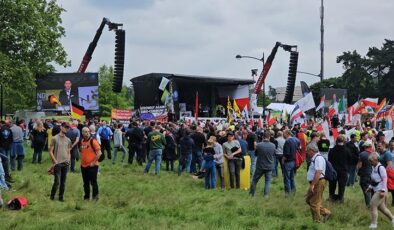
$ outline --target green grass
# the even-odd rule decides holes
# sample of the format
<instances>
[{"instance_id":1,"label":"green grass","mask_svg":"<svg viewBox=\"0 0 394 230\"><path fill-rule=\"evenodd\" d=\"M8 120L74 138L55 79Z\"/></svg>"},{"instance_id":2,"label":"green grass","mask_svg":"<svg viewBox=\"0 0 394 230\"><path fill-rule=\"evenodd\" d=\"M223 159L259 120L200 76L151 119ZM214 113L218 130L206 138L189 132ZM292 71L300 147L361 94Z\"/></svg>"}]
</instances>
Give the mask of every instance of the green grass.
<instances>
[{"instance_id":1,"label":"green grass","mask_svg":"<svg viewBox=\"0 0 394 230\"><path fill-rule=\"evenodd\" d=\"M17 195L24 195L28 200L29 206L21 211L0 211L0 229L151 229L361 229L366 229L370 222L369 212L365 207L360 188L356 185L354 189L346 188L345 204L327 204L333 214L332 218L325 223L317 224L312 223L311 213L304 200L304 195L307 188L304 168L296 175L297 191L295 198L284 198L282 177L275 178L272 185L270 199L264 199L261 192L263 188L264 180L260 181L254 198L250 198L247 191L241 190L204 190L202 180L194 180L188 175L184 174L179 178L176 173L163 171L158 177L151 174L143 175L143 168L134 164L130 166L123 166L119 163L114 166L106 160L101 166L99 178L100 200L96 202L84 202L82 198L83 194L81 173L68 174L64 203L49 200L49 194L53 180L53 176L47 175L46 171L50 165L48 153L44 151L45 163L41 165L34 165L30 164L32 152L27 146L28 151L23 172L14 172L13 176L17 181L14 185L15 191L8 191L2 193L5 201ZM391 229L390 222L379 212L379 228L384 229ZM326 198L328 187L325 193Z\"/></svg>"}]
</instances>

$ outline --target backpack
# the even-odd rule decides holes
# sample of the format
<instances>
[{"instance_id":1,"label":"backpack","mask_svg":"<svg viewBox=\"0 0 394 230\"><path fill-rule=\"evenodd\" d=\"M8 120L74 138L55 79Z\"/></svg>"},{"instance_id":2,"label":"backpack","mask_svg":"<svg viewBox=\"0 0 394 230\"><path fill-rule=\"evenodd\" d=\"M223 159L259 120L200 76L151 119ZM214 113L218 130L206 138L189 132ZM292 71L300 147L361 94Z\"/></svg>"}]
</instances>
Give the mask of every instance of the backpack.
<instances>
[{"instance_id":1,"label":"backpack","mask_svg":"<svg viewBox=\"0 0 394 230\"><path fill-rule=\"evenodd\" d=\"M304 159L300 153L300 151L298 150L296 150L295 159L295 165L296 169L297 169L301 166L305 159Z\"/></svg>"},{"instance_id":2,"label":"backpack","mask_svg":"<svg viewBox=\"0 0 394 230\"><path fill-rule=\"evenodd\" d=\"M97 142L96 138L92 137L90 137L89 146L93 148L93 140L96 140ZM105 154L103 152L100 156L100 159L99 157L98 162L102 162L105 158ZM82 140L83 140L82 138L79 142L79 148L80 148L82 144Z\"/></svg>"},{"instance_id":3,"label":"backpack","mask_svg":"<svg viewBox=\"0 0 394 230\"><path fill-rule=\"evenodd\" d=\"M109 128L107 126L103 126L105 127L101 127L103 128L101 129L99 134L101 139L105 140L109 140L110 138L109 139L110 135Z\"/></svg>"},{"instance_id":4,"label":"backpack","mask_svg":"<svg viewBox=\"0 0 394 230\"><path fill-rule=\"evenodd\" d=\"M322 156L320 155L316 156L318 157L319 156L323 157L323 160L324 158L326 164L326 168L324 173L322 173L324 177L327 181L336 181L337 177L337 173L335 169L333 167L331 163ZM315 160L312 162L315 163Z\"/></svg>"}]
</instances>

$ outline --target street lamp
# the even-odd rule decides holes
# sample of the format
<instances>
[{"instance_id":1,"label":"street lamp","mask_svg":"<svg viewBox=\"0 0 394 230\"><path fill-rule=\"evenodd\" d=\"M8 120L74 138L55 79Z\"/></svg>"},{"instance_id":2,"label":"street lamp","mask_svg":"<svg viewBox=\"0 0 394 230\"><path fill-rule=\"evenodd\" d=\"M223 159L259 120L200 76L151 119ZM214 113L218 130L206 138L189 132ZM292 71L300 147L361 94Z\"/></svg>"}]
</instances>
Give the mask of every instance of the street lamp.
<instances>
[{"instance_id":1,"label":"street lamp","mask_svg":"<svg viewBox=\"0 0 394 230\"><path fill-rule=\"evenodd\" d=\"M264 70L264 65L265 63L264 52L262 58L258 58L251 56L242 55L238 54L234 57L237 59L246 58L253 59L257 60L263 63L263 72ZM263 84L263 118L265 118L265 81Z\"/></svg>"},{"instance_id":2,"label":"street lamp","mask_svg":"<svg viewBox=\"0 0 394 230\"><path fill-rule=\"evenodd\" d=\"M299 73L313 76L319 77L321 80L321 75L319 74L314 74L307 72L301 71L297 71L297 73Z\"/></svg>"}]
</instances>

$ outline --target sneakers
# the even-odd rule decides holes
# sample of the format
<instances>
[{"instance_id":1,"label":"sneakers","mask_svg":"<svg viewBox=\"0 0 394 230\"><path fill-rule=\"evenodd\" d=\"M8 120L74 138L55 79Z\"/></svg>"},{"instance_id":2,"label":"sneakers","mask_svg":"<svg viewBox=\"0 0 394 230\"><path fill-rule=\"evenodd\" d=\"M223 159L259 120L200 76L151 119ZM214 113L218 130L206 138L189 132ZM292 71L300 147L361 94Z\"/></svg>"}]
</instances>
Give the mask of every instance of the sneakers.
<instances>
[{"instance_id":1,"label":"sneakers","mask_svg":"<svg viewBox=\"0 0 394 230\"><path fill-rule=\"evenodd\" d=\"M377 224L370 224L369 227L371 229L376 229L377 228Z\"/></svg>"}]
</instances>

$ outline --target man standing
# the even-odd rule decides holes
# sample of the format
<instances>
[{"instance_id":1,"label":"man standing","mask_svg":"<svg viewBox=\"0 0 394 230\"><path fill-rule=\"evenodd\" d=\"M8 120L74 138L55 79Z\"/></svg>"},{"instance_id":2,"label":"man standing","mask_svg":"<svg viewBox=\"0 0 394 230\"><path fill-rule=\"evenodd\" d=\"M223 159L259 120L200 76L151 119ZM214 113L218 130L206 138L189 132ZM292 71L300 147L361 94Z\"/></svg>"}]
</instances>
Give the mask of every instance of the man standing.
<instances>
[{"instance_id":1,"label":"man standing","mask_svg":"<svg viewBox=\"0 0 394 230\"><path fill-rule=\"evenodd\" d=\"M253 126L251 131L248 134L246 138L247 143L247 147L248 153L251 159L251 167L250 171L252 177L253 175L255 170L256 164L256 158L255 153L257 141L257 137L255 133L256 132L257 126Z\"/></svg>"},{"instance_id":2,"label":"man standing","mask_svg":"<svg viewBox=\"0 0 394 230\"><path fill-rule=\"evenodd\" d=\"M198 172L200 169L201 171L201 165L203 158L202 154L202 150L206 144L207 144L206 139L203 133L203 130L199 125L196 129L196 130L191 136L194 142L193 153L192 159L191 170L193 172ZM199 167L198 170L196 165L196 163Z\"/></svg>"},{"instance_id":3,"label":"man standing","mask_svg":"<svg viewBox=\"0 0 394 230\"><path fill-rule=\"evenodd\" d=\"M356 166L358 161L359 155L359 151L357 143L357 138L355 134L351 134L350 139L350 141L346 144L346 148L348 149L351 154L351 159L349 163L349 169L348 173L349 175L347 183L347 186L352 186L352 188L354 184L356 179Z\"/></svg>"},{"instance_id":4,"label":"man standing","mask_svg":"<svg viewBox=\"0 0 394 230\"><path fill-rule=\"evenodd\" d=\"M338 201L343 203L346 184L348 179L348 173L350 158L351 156L349 150L345 147L345 143L346 137L343 135L339 135L336 141L336 145L330 150L328 155L328 159L337 173L337 179L329 182L329 197L331 201ZM338 194L335 194L336 189L338 184Z\"/></svg>"},{"instance_id":5,"label":"man standing","mask_svg":"<svg viewBox=\"0 0 394 230\"><path fill-rule=\"evenodd\" d=\"M284 166L284 181L285 195L287 196L291 194L295 194L296 190L295 179L294 180L295 170L295 162L296 152L299 148L300 144L299 140L297 138L293 137L291 131L287 129L288 130L284 130L284 137L286 140L283 149L283 155L282 162Z\"/></svg>"},{"instance_id":6,"label":"man standing","mask_svg":"<svg viewBox=\"0 0 394 230\"><path fill-rule=\"evenodd\" d=\"M224 156L227 158L228 162L228 167L230 175L230 187L234 189L234 179L235 181L235 185L238 190L240 187L240 171L242 164L242 159L238 157L240 156L242 150L241 149L240 143L236 140L234 138L234 134L232 131L228 131L227 136L227 140L228 141L223 144Z\"/></svg>"},{"instance_id":7,"label":"man standing","mask_svg":"<svg viewBox=\"0 0 394 230\"><path fill-rule=\"evenodd\" d=\"M276 149L274 144L270 142L271 133L269 131L265 131L263 135L263 142L258 143L256 147L256 151L255 153L257 157L256 170L253 177L249 194L254 197L256 186L260 178L265 174L265 178L264 197L268 198L269 193L272 176L272 172L274 168L275 156L275 149Z\"/></svg>"},{"instance_id":8,"label":"man standing","mask_svg":"<svg viewBox=\"0 0 394 230\"><path fill-rule=\"evenodd\" d=\"M79 155L80 155L78 147L78 144L80 140L80 132L78 128L77 129L78 123L77 119L76 121L75 119L72 123L70 128L66 134L66 136L70 139L72 144L71 155L71 160L70 171L73 173L75 173L75 162L79 160Z\"/></svg>"},{"instance_id":9,"label":"man standing","mask_svg":"<svg viewBox=\"0 0 394 230\"><path fill-rule=\"evenodd\" d=\"M64 88L59 94L59 99L60 103L64 106L71 106L71 102L76 103L74 104L79 104L79 102L78 89L72 89L72 84L70 80L66 80L64 83Z\"/></svg>"},{"instance_id":10,"label":"man standing","mask_svg":"<svg viewBox=\"0 0 394 230\"><path fill-rule=\"evenodd\" d=\"M371 183L371 179L372 167L368 159L369 155L373 152L372 141L369 140L364 142L362 146L364 150L359 155L359 160L357 164L358 174L360 176L360 180L359 183L363 193L366 206L368 207L370 206L371 198L371 193L367 191L367 189Z\"/></svg>"},{"instance_id":11,"label":"man standing","mask_svg":"<svg viewBox=\"0 0 394 230\"><path fill-rule=\"evenodd\" d=\"M90 185L92 185L92 191L93 189L92 197L94 200L98 200L99 191L97 181L97 177L99 165L98 159L99 159L102 153L101 152L99 143L91 137L90 131L88 127L84 127L82 130L83 141L82 139L80 147L81 157L81 171L83 180L84 194L84 200L90 200Z\"/></svg>"},{"instance_id":12,"label":"man standing","mask_svg":"<svg viewBox=\"0 0 394 230\"><path fill-rule=\"evenodd\" d=\"M150 132L148 136L149 152L148 160L144 173L148 173L153 160L155 160L155 174L158 175L160 170L160 166L162 157L162 152L166 143L165 137L164 136L160 131L161 127L157 125L152 132Z\"/></svg>"},{"instance_id":13,"label":"man standing","mask_svg":"<svg viewBox=\"0 0 394 230\"><path fill-rule=\"evenodd\" d=\"M24 152L23 141L24 135L23 131L21 127L16 125L17 124L12 124L11 128L10 129L12 133L13 141L12 145L11 158L11 169L15 171L15 158L17 161L17 167L18 171L21 171L23 167L23 161L25 153Z\"/></svg>"},{"instance_id":14,"label":"man standing","mask_svg":"<svg viewBox=\"0 0 394 230\"><path fill-rule=\"evenodd\" d=\"M113 134L112 131L107 125L106 121L102 121L102 125L97 131L98 135L99 135L101 143L101 148L103 149L102 153L104 154L106 150L108 159L111 159L111 138Z\"/></svg>"},{"instance_id":15,"label":"man standing","mask_svg":"<svg viewBox=\"0 0 394 230\"><path fill-rule=\"evenodd\" d=\"M133 121L131 125L133 125L128 130L125 135L127 139L129 144L128 146L129 150L129 154L128 163L132 164L135 153L137 156L137 161L139 165L142 165L144 158L143 148L144 142L144 133L142 129L138 127L138 123L134 121Z\"/></svg>"},{"instance_id":16,"label":"man standing","mask_svg":"<svg viewBox=\"0 0 394 230\"><path fill-rule=\"evenodd\" d=\"M307 180L309 183L309 187L306 196L306 202L310 207L312 214L313 221L319 223L322 215L326 220L330 216L331 212L327 209L323 207L323 195L326 184L323 173L326 169L326 162L324 158L319 153L318 147L315 142L311 142L307 147L307 154L311 159L311 163L307 173Z\"/></svg>"},{"instance_id":17,"label":"man standing","mask_svg":"<svg viewBox=\"0 0 394 230\"><path fill-rule=\"evenodd\" d=\"M9 161L10 163L9 157L11 157L11 148L13 141L12 133L10 128L9 128L11 124L10 120L6 120L5 122L2 122L0 129L0 155L2 162L3 169L4 169L6 183L7 182L11 183L15 181L11 178L11 176L9 170Z\"/></svg>"},{"instance_id":18,"label":"man standing","mask_svg":"<svg viewBox=\"0 0 394 230\"><path fill-rule=\"evenodd\" d=\"M56 192L58 189L60 182L59 197L59 201L64 201L64 196L66 177L71 156L70 153L72 145L70 139L66 135L66 134L70 127L69 127L68 123L64 122L61 126L61 130L59 134L53 137L49 150L50 156L54 165L54 181L51 192L50 199L54 200Z\"/></svg>"}]
</instances>

